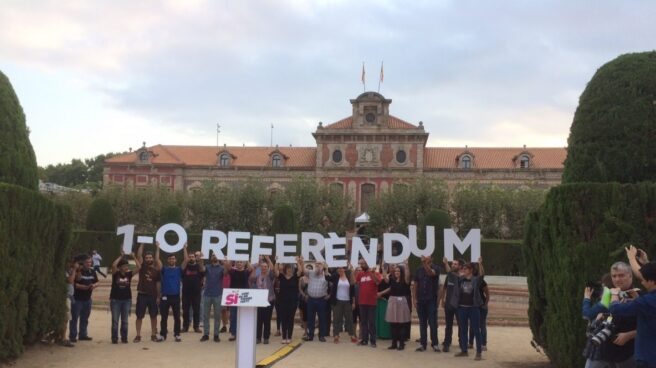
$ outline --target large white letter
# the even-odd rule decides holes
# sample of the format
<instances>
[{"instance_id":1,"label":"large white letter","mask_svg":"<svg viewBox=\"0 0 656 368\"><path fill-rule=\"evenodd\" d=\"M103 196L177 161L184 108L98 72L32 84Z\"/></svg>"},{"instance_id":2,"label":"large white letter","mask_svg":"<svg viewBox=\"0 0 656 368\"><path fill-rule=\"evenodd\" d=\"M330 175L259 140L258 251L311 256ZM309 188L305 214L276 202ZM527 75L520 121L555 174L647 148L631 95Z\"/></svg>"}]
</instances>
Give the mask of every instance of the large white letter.
<instances>
[{"instance_id":1,"label":"large white letter","mask_svg":"<svg viewBox=\"0 0 656 368\"><path fill-rule=\"evenodd\" d=\"M164 225L159 228L156 234L156 241L158 241L160 245L160 249L164 252L169 253L174 253L180 251L187 242L187 234L185 230L181 225L173 223L169 223ZM165 234L169 231L172 231L176 233L179 239L177 244L173 245L168 244L165 238Z\"/></svg>"},{"instance_id":2,"label":"large white letter","mask_svg":"<svg viewBox=\"0 0 656 368\"><path fill-rule=\"evenodd\" d=\"M417 227L414 225L408 225L408 235L411 249L413 254L418 257L427 256L432 256L434 252L435 248L435 231L434 226L426 226L426 246L423 250L418 248L417 239Z\"/></svg>"},{"instance_id":3,"label":"large white letter","mask_svg":"<svg viewBox=\"0 0 656 368\"><path fill-rule=\"evenodd\" d=\"M314 260L318 262L325 262L324 258L321 253L324 248L324 239L322 235L318 233L310 232L302 232L301 237L301 253L304 260L311 261L310 254L314 255ZM312 240L316 243L311 244Z\"/></svg>"},{"instance_id":4,"label":"large white letter","mask_svg":"<svg viewBox=\"0 0 656 368\"><path fill-rule=\"evenodd\" d=\"M228 252L227 259L233 261L248 261L249 259L248 254L241 253L237 253L237 251L248 251L248 243L239 243L238 240L250 240L250 232L228 232Z\"/></svg>"},{"instance_id":5,"label":"large white letter","mask_svg":"<svg viewBox=\"0 0 656 368\"><path fill-rule=\"evenodd\" d=\"M295 256L286 256L287 253L295 253L297 247L293 245L287 245L284 243L291 242L295 242L299 239L296 234L276 234L276 255L278 263L296 263Z\"/></svg>"},{"instance_id":6,"label":"large white letter","mask_svg":"<svg viewBox=\"0 0 656 368\"><path fill-rule=\"evenodd\" d=\"M346 256L346 241L345 237L338 237L336 233L333 232L329 233L329 238L324 239L325 249L325 256L326 262L329 267L347 267L347 259L342 259L338 260L334 258L338 256L341 258ZM334 245L344 245L344 247L335 248Z\"/></svg>"},{"instance_id":7,"label":"large white letter","mask_svg":"<svg viewBox=\"0 0 656 368\"><path fill-rule=\"evenodd\" d=\"M376 238L371 238L370 240L369 249L367 249L365 245L359 237L353 237L352 240L351 259L351 263L355 268L361 255L362 257L370 268L376 267L377 244L378 242Z\"/></svg>"},{"instance_id":8,"label":"large white letter","mask_svg":"<svg viewBox=\"0 0 656 368\"><path fill-rule=\"evenodd\" d=\"M125 254L129 254L132 253L133 242L135 225L130 224L124 225L117 228L117 235L124 235L124 239L122 249ZM152 244L152 237L151 242Z\"/></svg>"},{"instance_id":9,"label":"large white letter","mask_svg":"<svg viewBox=\"0 0 656 368\"><path fill-rule=\"evenodd\" d=\"M261 244L274 244L274 236L268 236L254 235L252 239L251 256L251 263L254 264L258 263L260 255L265 255L272 256L272 248L262 248Z\"/></svg>"},{"instance_id":10,"label":"large white letter","mask_svg":"<svg viewBox=\"0 0 656 368\"><path fill-rule=\"evenodd\" d=\"M385 263L392 264L396 264L401 263L407 259L410 255L410 244L408 237L398 233L385 233L383 236L383 259ZM400 254L396 256L392 256L392 243L395 241L401 244L402 249ZM416 227L414 226L416 232Z\"/></svg>"},{"instance_id":11,"label":"large white letter","mask_svg":"<svg viewBox=\"0 0 656 368\"><path fill-rule=\"evenodd\" d=\"M471 247L471 262L477 262L481 252L480 245L480 229L471 229L462 242L453 229L444 229L444 252L445 256L449 261L453 261L454 257L453 249L454 245L462 255L466 252L467 248Z\"/></svg>"},{"instance_id":12,"label":"large white letter","mask_svg":"<svg viewBox=\"0 0 656 368\"><path fill-rule=\"evenodd\" d=\"M202 235L201 252L204 258L207 259L210 257L210 251L214 253L219 260L224 260L225 256L222 250L226 246L227 242L227 237L225 233L221 231L215 230L203 230ZM213 244L212 239L218 239L218 242L214 243Z\"/></svg>"}]
</instances>

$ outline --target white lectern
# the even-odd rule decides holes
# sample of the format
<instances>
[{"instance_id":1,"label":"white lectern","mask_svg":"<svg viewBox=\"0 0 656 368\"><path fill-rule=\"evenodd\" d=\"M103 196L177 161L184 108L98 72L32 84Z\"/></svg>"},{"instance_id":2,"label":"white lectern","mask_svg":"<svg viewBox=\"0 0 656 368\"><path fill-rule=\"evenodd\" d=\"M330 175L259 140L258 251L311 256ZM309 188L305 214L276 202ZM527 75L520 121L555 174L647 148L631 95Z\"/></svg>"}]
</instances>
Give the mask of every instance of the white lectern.
<instances>
[{"instance_id":1,"label":"white lectern","mask_svg":"<svg viewBox=\"0 0 656 368\"><path fill-rule=\"evenodd\" d=\"M236 368L255 368L256 364L255 356L256 338L257 307L266 307L270 305L268 301L268 290L256 289L234 289L224 288L221 302L223 307L238 307L236 346Z\"/></svg>"}]
</instances>

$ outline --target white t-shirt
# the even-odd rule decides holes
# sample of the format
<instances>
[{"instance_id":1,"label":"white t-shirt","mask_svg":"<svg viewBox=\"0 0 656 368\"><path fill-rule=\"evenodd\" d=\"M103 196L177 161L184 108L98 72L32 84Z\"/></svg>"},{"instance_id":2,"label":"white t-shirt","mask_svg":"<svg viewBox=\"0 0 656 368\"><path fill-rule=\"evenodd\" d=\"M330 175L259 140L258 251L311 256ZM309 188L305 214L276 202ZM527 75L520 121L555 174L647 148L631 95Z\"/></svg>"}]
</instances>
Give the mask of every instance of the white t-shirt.
<instances>
[{"instance_id":1,"label":"white t-shirt","mask_svg":"<svg viewBox=\"0 0 656 368\"><path fill-rule=\"evenodd\" d=\"M350 301L350 283L346 280L342 280L340 277L337 287L337 292L336 296L337 300L342 301Z\"/></svg>"},{"instance_id":2,"label":"white t-shirt","mask_svg":"<svg viewBox=\"0 0 656 368\"><path fill-rule=\"evenodd\" d=\"M101 263L102 257L98 254L94 254L92 257L93 262L93 266L100 266L100 261Z\"/></svg>"}]
</instances>

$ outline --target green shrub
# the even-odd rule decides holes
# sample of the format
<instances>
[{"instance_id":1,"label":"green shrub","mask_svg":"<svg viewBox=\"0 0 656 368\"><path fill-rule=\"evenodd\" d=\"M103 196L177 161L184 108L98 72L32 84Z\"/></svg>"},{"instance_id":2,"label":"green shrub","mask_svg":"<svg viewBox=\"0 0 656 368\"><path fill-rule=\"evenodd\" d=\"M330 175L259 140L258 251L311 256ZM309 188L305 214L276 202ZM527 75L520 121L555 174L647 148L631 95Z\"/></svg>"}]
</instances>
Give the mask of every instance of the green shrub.
<instances>
[{"instance_id":1,"label":"green shrub","mask_svg":"<svg viewBox=\"0 0 656 368\"><path fill-rule=\"evenodd\" d=\"M87 230L98 231L116 231L116 220L114 211L109 201L104 198L96 198L92 202L87 214L86 227Z\"/></svg>"},{"instance_id":2,"label":"green shrub","mask_svg":"<svg viewBox=\"0 0 656 368\"><path fill-rule=\"evenodd\" d=\"M582 182L610 182L633 183L656 180L656 145L653 141L656 137L656 109L654 105L656 98L656 51L622 55L599 68L582 94L574 117L568 142L568 152L563 175L563 183Z\"/></svg>"},{"instance_id":3,"label":"green shrub","mask_svg":"<svg viewBox=\"0 0 656 368\"><path fill-rule=\"evenodd\" d=\"M578 183L561 185L550 191L543 206L528 218L523 250L530 292L529 317L534 339L544 348L552 362L559 368L583 366L581 353L585 340L585 323L581 316L580 302L586 282L599 279L610 267L613 262L627 259L622 248L631 242L653 256L656 252L656 183L625 184L613 183Z\"/></svg>"},{"instance_id":4,"label":"green shrub","mask_svg":"<svg viewBox=\"0 0 656 368\"><path fill-rule=\"evenodd\" d=\"M70 209L65 206L57 205L37 192L13 185L0 183L0 286L0 351L0 361L16 358L23 350L25 344L32 344L54 331L58 331L65 319L66 284L64 275L65 257L69 254L71 219Z\"/></svg>"},{"instance_id":5,"label":"green shrub","mask_svg":"<svg viewBox=\"0 0 656 368\"><path fill-rule=\"evenodd\" d=\"M25 115L11 84L5 75L0 71L0 182L18 185L33 190L38 189L38 174L35 155L29 139L29 132L25 120Z\"/></svg>"}]
</instances>

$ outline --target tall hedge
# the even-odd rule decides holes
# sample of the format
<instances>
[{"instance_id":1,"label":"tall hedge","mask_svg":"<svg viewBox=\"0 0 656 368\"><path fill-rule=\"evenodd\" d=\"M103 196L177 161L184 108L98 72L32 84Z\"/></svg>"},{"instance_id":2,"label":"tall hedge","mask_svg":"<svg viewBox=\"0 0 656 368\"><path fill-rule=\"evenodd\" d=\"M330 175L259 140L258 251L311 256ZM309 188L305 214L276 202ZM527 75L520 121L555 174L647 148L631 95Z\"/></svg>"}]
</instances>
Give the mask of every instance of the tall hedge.
<instances>
[{"instance_id":1,"label":"tall hedge","mask_svg":"<svg viewBox=\"0 0 656 368\"><path fill-rule=\"evenodd\" d=\"M35 343L45 336L60 328L65 318L65 302L66 288L64 274L65 257L69 254L70 239L70 231L72 220L70 209L65 206L57 205L37 192L13 185L0 183L0 353L0 361L15 358L24 350L24 344Z\"/></svg>"},{"instance_id":2,"label":"tall hedge","mask_svg":"<svg viewBox=\"0 0 656 368\"><path fill-rule=\"evenodd\" d=\"M616 182L631 183L656 180L656 81L656 51L622 55L599 68L581 95L568 140L568 154L563 175L563 183L582 182Z\"/></svg>"},{"instance_id":3,"label":"tall hedge","mask_svg":"<svg viewBox=\"0 0 656 368\"><path fill-rule=\"evenodd\" d=\"M93 200L87 214L86 227L87 230L104 231L109 231L116 230L116 217L111 204L107 199L100 197Z\"/></svg>"},{"instance_id":4,"label":"tall hedge","mask_svg":"<svg viewBox=\"0 0 656 368\"><path fill-rule=\"evenodd\" d=\"M26 125L24 112L11 84L6 76L0 70L0 182L19 185L34 190L38 189L38 175L35 155L31 144L29 140L29 133Z\"/></svg>"},{"instance_id":5,"label":"tall hedge","mask_svg":"<svg viewBox=\"0 0 656 368\"><path fill-rule=\"evenodd\" d=\"M530 296L529 309L530 323L534 338L545 350L556 367L579 367L583 365L582 351L585 341L585 323L581 316L580 302L586 282L599 279L602 274L608 272L613 262L626 259L623 247L628 244L634 244L652 254L656 254L656 183L646 182L637 184L599 183L584 183L566 184L552 189L540 210L531 214L527 223L523 252L526 262Z\"/></svg>"}]
</instances>

